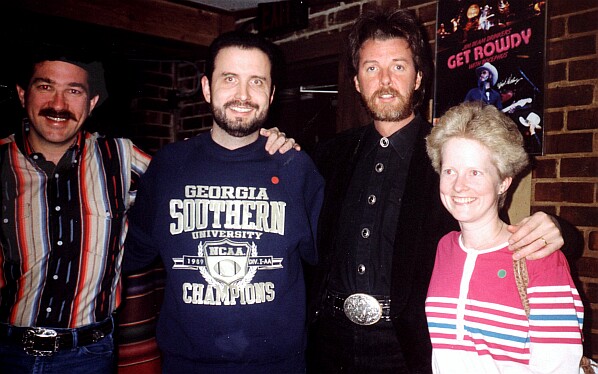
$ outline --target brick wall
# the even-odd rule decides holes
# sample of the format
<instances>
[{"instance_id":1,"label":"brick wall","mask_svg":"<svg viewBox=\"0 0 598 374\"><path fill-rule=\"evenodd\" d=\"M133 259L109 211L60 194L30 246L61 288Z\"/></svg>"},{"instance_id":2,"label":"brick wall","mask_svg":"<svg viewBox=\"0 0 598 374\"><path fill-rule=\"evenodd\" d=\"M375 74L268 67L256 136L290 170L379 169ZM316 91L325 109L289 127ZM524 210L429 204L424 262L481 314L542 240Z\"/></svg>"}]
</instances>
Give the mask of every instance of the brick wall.
<instances>
[{"instance_id":1,"label":"brick wall","mask_svg":"<svg viewBox=\"0 0 598 374\"><path fill-rule=\"evenodd\" d=\"M546 144L545 155L537 158L532 178L532 195L530 196L532 211L540 210L556 214L573 224L583 237L583 256L571 266L577 271L581 290L585 295L586 311L586 353L598 359L598 84L598 61L597 46L598 24L598 3L594 0L554 0L548 2L547 67L546 97L545 108ZM352 1L336 2L309 8L309 27L305 30L281 37L276 42L290 50L320 35L338 33L346 30L357 15L372 6L399 6L414 9L430 36L435 35L436 1L408 0L380 0L376 1Z\"/></svg>"},{"instance_id":2,"label":"brick wall","mask_svg":"<svg viewBox=\"0 0 598 374\"><path fill-rule=\"evenodd\" d=\"M131 111L132 115L133 133L131 137L141 148L152 154L166 144L194 136L203 131L207 131L212 123L210 110L201 93L200 78L204 62L174 61L134 61L131 71L137 74L138 87Z\"/></svg>"},{"instance_id":3,"label":"brick wall","mask_svg":"<svg viewBox=\"0 0 598 374\"><path fill-rule=\"evenodd\" d=\"M135 143L147 152L153 153L166 144L172 142L173 136L173 114L167 104L168 91L173 87L173 67L171 62L149 61L134 61L130 70L136 73L136 81L141 82L136 88L135 97L131 105L131 111L133 132L131 136Z\"/></svg>"},{"instance_id":4,"label":"brick wall","mask_svg":"<svg viewBox=\"0 0 598 374\"><path fill-rule=\"evenodd\" d=\"M540 210L556 214L575 225L583 239L583 255L573 266L577 271L587 307L586 316L586 346L592 349L593 358L598 358L598 90L597 64L598 3L594 0L553 0L548 3L547 69L545 120L546 154L536 159L532 180L531 206L533 211ZM172 62L143 62L138 66L144 75L143 84L133 107L136 141L146 150L153 152L167 143L194 135L211 127L211 118L208 107L197 88L197 69L201 70L203 65L176 61ZM435 35L436 1L408 0L379 0L375 1L344 1L315 6L309 9L309 25L307 29L280 37L276 42L287 49L300 49L316 36L344 32L361 12L373 6L400 6L414 9L430 36ZM246 23L247 19L239 19L238 24Z\"/></svg>"},{"instance_id":5,"label":"brick wall","mask_svg":"<svg viewBox=\"0 0 598 374\"><path fill-rule=\"evenodd\" d=\"M546 88L545 156L537 158L537 166L532 177L532 210L542 210L554 213L574 224L583 236L584 250L582 258L575 263L585 296L586 306L586 334L587 346L591 346L593 357L598 357L598 84L598 60L597 47L598 25L598 2L591 0L553 1L548 3L549 22L547 40L547 56L548 64Z\"/></svg>"}]
</instances>

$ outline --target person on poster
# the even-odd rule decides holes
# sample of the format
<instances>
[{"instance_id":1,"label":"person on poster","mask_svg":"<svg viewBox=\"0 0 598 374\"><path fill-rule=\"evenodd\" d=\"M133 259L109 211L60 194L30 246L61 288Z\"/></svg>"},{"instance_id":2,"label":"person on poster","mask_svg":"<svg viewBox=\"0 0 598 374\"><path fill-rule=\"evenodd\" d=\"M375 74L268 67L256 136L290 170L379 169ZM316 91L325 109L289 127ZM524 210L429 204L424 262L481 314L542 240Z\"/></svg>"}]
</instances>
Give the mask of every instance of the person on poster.
<instances>
[{"instance_id":1,"label":"person on poster","mask_svg":"<svg viewBox=\"0 0 598 374\"><path fill-rule=\"evenodd\" d=\"M498 83L498 72L495 66L487 62L476 68L475 71L477 79L477 87L470 89L465 97L464 102L477 101L483 101L484 103L493 105L502 111L502 99L499 91L493 88Z\"/></svg>"},{"instance_id":2,"label":"person on poster","mask_svg":"<svg viewBox=\"0 0 598 374\"><path fill-rule=\"evenodd\" d=\"M481 9L479 19L479 24L478 29L481 30L487 31L494 26L494 25L491 19L495 15L491 13L492 8L488 5L486 5L482 8Z\"/></svg>"},{"instance_id":3,"label":"person on poster","mask_svg":"<svg viewBox=\"0 0 598 374\"><path fill-rule=\"evenodd\" d=\"M542 137L537 133L542 130L542 126L540 126L541 120L540 116L536 112L530 111L527 117L519 116L519 122L526 129L523 132L527 148L533 153L537 153L542 151Z\"/></svg>"},{"instance_id":4,"label":"person on poster","mask_svg":"<svg viewBox=\"0 0 598 374\"><path fill-rule=\"evenodd\" d=\"M508 0L499 0L498 5L498 7L497 22L499 26L506 26L509 18L510 16L510 5Z\"/></svg>"}]
</instances>

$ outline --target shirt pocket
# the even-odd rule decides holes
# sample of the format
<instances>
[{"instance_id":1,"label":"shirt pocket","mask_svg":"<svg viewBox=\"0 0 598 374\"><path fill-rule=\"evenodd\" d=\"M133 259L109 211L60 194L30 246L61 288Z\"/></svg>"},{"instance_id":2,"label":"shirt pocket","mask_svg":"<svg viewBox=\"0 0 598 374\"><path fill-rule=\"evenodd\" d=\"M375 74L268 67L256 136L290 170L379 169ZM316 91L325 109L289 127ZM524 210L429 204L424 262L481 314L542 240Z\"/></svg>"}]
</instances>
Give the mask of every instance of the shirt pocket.
<instances>
[{"instance_id":1,"label":"shirt pocket","mask_svg":"<svg viewBox=\"0 0 598 374\"><path fill-rule=\"evenodd\" d=\"M123 228L123 221L125 214L124 209L112 208L105 201L95 200L88 200L82 210L82 217L83 222L81 224L82 236L81 240L85 240L87 236L88 244L83 246L89 252L98 255L105 255L109 253L109 247L115 243L120 243L120 238ZM120 251L119 247L116 251Z\"/></svg>"},{"instance_id":2,"label":"shirt pocket","mask_svg":"<svg viewBox=\"0 0 598 374\"><path fill-rule=\"evenodd\" d=\"M29 228L39 226L39 222L33 222L34 217L32 210L32 204L26 203L16 207L18 214L15 214L14 210L8 209L14 207L14 201L10 201L11 206L6 205L2 206L1 226L2 232L2 255L5 262L13 262L19 265L22 259L22 255L19 250L19 234L25 235L21 239L38 243L41 239L36 231L30 231ZM36 247L34 243L32 247Z\"/></svg>"}]
</instances>

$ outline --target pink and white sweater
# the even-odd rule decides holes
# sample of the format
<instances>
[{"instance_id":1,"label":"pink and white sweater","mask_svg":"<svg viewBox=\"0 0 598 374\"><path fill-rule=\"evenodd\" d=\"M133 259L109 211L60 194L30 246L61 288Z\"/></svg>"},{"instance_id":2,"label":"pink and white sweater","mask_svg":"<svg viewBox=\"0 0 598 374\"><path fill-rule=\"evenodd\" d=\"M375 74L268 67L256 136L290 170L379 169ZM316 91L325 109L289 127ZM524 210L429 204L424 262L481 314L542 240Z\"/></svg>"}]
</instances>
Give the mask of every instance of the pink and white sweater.
<instances>
[{"instance_id":1,"label":"pink and white sweater","mask_svg":"<svg viewBox=\"0 0 598 374\"><path fill-rule=\"evenodd\" d=\"M541 260L527 261L529 277L528 294L530 305L530 318L526 316L517 288L513 272L512 252L508 250L507 243L485 250L465 249L459 232L451 232L442 238L438 246L435 265L426 300L426 312L433 349L433 373L485 374L500 373L534 373L577 374L582 353L583 306L576 288L571 278L567 262L563 254L558 251Z\"/></svg>"}]
</instances>

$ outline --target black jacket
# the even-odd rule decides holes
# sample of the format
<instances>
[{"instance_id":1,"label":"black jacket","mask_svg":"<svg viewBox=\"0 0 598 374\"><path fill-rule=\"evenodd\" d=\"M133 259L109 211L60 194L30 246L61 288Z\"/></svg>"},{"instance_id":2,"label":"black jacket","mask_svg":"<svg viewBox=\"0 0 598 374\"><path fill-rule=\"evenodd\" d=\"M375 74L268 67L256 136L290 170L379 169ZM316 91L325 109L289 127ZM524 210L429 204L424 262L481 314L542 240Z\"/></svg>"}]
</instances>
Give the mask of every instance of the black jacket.
<instances>
[{"instance_id":1,"label":"black jacket","mask_svg":"<svg viewBox=\"0 0 598 374\"><path fill-rule=\"evenodd\" d=\"M425 315L424 304L439 239L449 231L458 230L458 225L442 205L439 197L438 176L432 168L425 149L425 138L432 126L418 115L411 123L420 125L420 130L414 146L400 212L394 248L393 259L391 291L391 318L395 327L407 363L412 373L431 373L431 347ZM323 144L315 155L316 163L326 182L325 198L319 222L319 245L320 263L314 268L308 269L308 320L314 321L322 307L330 264L335 259L334 251L340 211L356 164L362 150L361 141L367 127L362 127L343 132L327 143Z\"/></svg>"}]
</instances>

